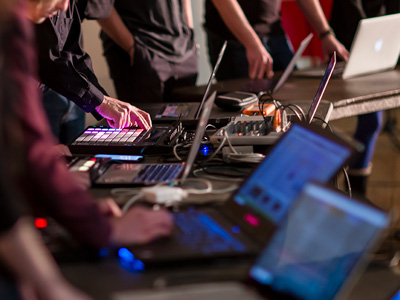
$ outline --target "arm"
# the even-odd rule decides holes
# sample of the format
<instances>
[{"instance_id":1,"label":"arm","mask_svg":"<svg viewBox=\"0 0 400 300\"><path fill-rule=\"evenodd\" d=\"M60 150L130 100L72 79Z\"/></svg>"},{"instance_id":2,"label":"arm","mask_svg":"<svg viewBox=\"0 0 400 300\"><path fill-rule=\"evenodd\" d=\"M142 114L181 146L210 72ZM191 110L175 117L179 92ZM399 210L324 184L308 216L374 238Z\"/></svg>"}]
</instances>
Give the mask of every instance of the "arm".
<instances>
[{"instance_id":1,"label":"arm","mask_svg":"<svg viewBox=\"0 0 400 300\"><path fill-rule=\"evenodd\" d=\"M333 33L325 34L321 34L329 31L330 27L320 4L317 0L297 0L298 5L309 22L314 29L321 37L321 44L326 60L335 50L339 57L347 61L349 53L345 48L335 37Z\"/></svg>"},{"instance_id":2,"label":"arm","mask_svg":"<svg viewBox=\"0 0 400 300\"><path fill-rule=\"evenodd\" d=\"M249 64L249 78L262 78L265 73L267 77L273 77L273 62L272 58L265 48L254 30L249 23L240 6L236 0L213 0L213 3L227 27L243 45L246 49L246 53Z\"/></svg>"},{"instance_id":3,"label":"arm","mask_svg":"<svg viewBox=\"0 0 400 300\"><path fill-rule=\"evenodd\" d=\"M68 36L64 39L60 40L55 27L51 20L47 20L42 24L36 26L40 71L40 75L42 82L74 102L86 112L92 112L96 110L101 116L107 119L110 125L117 128L128 127L136 124L145 129L151 128L151 123L150 116L146 113L129 104L107 96L105 90L100 86L92 68L92 63L90 57L82 48L80 17L77 10L73 7L74 13L74 20L67 19L62 13L60 18L65 18L65 22L71 22L71 29L67 32L62 32Z\"/></svg>"},{"instance_id":4,"label":"arm","mask_svg":"<svg viewBox=\"0 0 400 300\"><path fill-rule=\"evenodd\" d=\"M193 16L192 9L191 0L183 0L183 7L185 14L186 20L189 27L193 29Z\"/></svg>"},{"instance_id":5,"label":"arm","mask_svg":"<svg viewBox=\"0 0 400 300\"><path fill-rule=\"evenodd\" d=\"M64 279L47 249L43 245L38 235L27 218L22 217L9 231L0 235L0 256L2 259L15 275L20 283L20 290L23 299L37 299L50 300L54 299L65 300L87 300L91 299L73 287Z\"/></svg>"}]
</instances>

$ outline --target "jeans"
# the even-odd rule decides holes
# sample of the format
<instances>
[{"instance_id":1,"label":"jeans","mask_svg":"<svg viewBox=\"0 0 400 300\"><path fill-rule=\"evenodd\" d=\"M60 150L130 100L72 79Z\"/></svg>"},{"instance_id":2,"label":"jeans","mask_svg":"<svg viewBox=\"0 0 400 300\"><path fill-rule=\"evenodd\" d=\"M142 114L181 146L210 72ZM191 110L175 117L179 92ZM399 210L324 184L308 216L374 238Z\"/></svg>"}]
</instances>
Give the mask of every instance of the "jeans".
<instances>
[{"instance_id":1,"label":"jeans","mask_svg":"<svg viewBox=\"0 0 400 300\"><path fill-rule=\"evenodd\" d=\"M46 86L43 86L43 104L52 132L61 144L67 144L74 140L84 129L85 123L85 112L74 103L58 93Z\"/></svg>"},{"instance_id":2,"label":"jeans","mask_svg":"<svg viewBox=\"0 0 400 300\"><path fill-rule=\"evenodd\" d=\"M383 111L378 111L376 112L370 113L358 116L357 127L354 136L354 138L363 144L365 148L362 153L358 156L357 160L350 165L350 169L366 169L372 159L375 147L376 141L380 132L382 128L383 118Z\"/></svg>"},{"instance_id":3,"label":"jeans","mask_svg":"<svg viewBox=\"0 0 400 300\"><path fill-rule=\"evenodd\" d=\"M238 41L230 40L227 47L219 68L216 74L217 81L235 78L244 78L248 77L248 70L249 66L247 60L245 47ZM262 43L273 59L273 67L274 71L284 70L289 63L293 55L293 49L286 36L274 36L267 38L261 38ZM208 49L210 62L213 67L216 64L220 50L225 40L208 32L207 37Z\"/></svg>"}]
</instances>

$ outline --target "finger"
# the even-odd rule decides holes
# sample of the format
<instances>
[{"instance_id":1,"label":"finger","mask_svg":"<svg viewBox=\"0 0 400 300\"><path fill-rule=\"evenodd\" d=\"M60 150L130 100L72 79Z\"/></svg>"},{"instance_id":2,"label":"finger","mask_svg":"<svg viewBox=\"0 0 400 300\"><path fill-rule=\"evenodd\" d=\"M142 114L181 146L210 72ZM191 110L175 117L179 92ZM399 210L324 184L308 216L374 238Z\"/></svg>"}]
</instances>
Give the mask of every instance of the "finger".
<instances>
[{"instance_id":1,"label":"finger","mask_svg":"<svg viewBox=\"0 0 400 300\"><path fill-rule=\"evenodd\" d=\"M255 79L257 71L257 67L253 61L249 61L249 78L254 79Z\"/></svg>"},{"instance_id":2,"label":"finger","mask_svg":"<svg viewBox=\"0 0 400 300\"><path fill-rule=\"evenodd\" d=\"M131 114L131 119L134 119L137 123L140 128L147 130L151 127L150 126L145 119L140 113L136 111L132 111Z\"/></svg>"},{"instance_id":3,"label":"finger","mask_svg":"<svg viewBox=\"0 0 400 300\"><path fill-rule=\"evenodd\" d=\"M273 67L273 62L272 58L270 59L269 59L266 65L266 74L267 78L272 78L274 76Z\"/></svg>"},{"instance_id":4,"label":"finger","mask_svg":"<svg viewBox=\"0 0 400 300\"><path fill-rule=\"evenodd\" d=\"M139 109L138 111L139 113L143 118L149 127L149 129L152 125L152 121L150 115L149 113L148 115L148 113L144 111Z\"/></svg>"},{"instance_id":5,"label":"finger","mask_svg":"<svg viewBox=\"0 0 400 300\"><path fill-rule=\"evenodd\" d=\"M266 73L266 67L268 62L264 64L263 63L258 65L257 79L261 79L263 78L265 73Z\"/></svg>"}]
</instances>

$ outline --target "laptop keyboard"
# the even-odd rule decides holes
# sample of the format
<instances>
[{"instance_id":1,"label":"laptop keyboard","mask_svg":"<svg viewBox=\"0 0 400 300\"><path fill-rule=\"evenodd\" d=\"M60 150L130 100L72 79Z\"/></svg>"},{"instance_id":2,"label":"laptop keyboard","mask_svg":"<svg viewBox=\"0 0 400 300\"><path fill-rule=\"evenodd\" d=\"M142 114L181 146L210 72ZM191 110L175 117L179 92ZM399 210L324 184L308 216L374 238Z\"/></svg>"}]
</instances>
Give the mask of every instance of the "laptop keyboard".
<instances>
[{"instance_id":1,"label":"laptop keyboard","mask_svg":"<svg viewBox=\"0 0 400 300\"><path fill-rule=\"evenodd\" d=\"M137 176L135 177L134 182L137 183L141 182L150 183L165 181L169 181L175 179L180 171L183 169L183 164L177 164L175 165L148 165L144 166Z\"/></svg>"},{"instance_id":2,"label":"laptop keyboard","mask_svg":"<svg viewBox=\"0 0 400 300\"><path fill-rule=\"evenodd\" d=\"M132 145L138 141L139 137L144 131L143 129L139 129L131 128L122 129L106 128L97 127L95 128L89 128L84 131L84 133L73 142L72 145L83 145L106 146L110 145L121 146L128 146Z\"/></svg>"},{"instance_id":3,"label":"laptop keyboard","mask_svg":"<svg viewBox=\"0 0 400 300\"><path fill-rule=\"evenodd\" d=\"M207 215L201 212L195 211L191 212L177 213L173 214L175 224L176 228L175 233L177 240L184 246L195 250L202 249L203 253L208 254L212 253L225 252L232 250L239 252L244 252L246 247Z\"/></svg>"}]
</instances>

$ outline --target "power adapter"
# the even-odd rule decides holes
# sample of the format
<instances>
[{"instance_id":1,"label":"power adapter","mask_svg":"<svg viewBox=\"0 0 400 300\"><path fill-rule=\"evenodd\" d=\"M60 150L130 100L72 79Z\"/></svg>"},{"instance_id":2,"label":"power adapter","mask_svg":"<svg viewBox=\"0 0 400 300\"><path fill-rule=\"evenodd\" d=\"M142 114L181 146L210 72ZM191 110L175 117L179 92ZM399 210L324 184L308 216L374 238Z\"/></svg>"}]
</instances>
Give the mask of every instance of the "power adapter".
<instances>
[{"instance_id":1,"label":"power adapter","mask_svg":"<svg viewBox=\"0 0 400 300\"><path fill-rule=\"evenodd\" d=\"M151 187L141 188L141 192L145 200L152 203L157 204L172 204L181 201L188 196L188 192L179 187L167 186L155 186Z\"/></svg>"}]
</instances>

